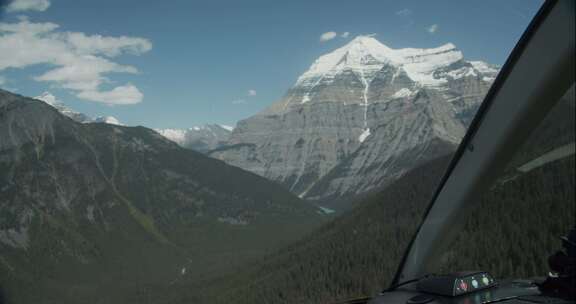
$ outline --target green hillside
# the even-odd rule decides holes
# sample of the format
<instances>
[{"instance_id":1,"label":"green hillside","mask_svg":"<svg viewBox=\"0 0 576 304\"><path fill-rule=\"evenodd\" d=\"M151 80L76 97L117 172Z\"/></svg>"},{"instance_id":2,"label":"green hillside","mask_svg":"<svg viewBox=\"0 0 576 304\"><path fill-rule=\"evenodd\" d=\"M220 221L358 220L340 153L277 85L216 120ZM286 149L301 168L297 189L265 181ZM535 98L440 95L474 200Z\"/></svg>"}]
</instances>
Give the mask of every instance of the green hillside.
<instances>
[{"instance_id":1,"label":"green hillside","mask_svg":"<svg viewBox=\"0 0 576 304\"><path fill-rule=\"evenodd\" d=\"M172 303L162 297L152 298L157 290L159 296L179 281L195 282L219 276L244 263L255 261L273 250L297 240L325 220L314 207L266 179L190 150L183 149L151 130L141 127L124 127L105 124L80 124L62 115L45 103L0 90L0 284L8 303L143 303L149 299L155 303Z\"/></svg>"}]
</instances>

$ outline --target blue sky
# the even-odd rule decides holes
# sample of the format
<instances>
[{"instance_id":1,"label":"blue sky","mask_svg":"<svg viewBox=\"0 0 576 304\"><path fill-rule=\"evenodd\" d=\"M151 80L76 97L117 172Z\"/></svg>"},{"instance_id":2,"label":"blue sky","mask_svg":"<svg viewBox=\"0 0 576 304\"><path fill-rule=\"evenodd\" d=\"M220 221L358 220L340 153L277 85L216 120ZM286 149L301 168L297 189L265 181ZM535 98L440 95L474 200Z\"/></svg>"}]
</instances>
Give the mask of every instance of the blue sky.
<instances>
[{"instance_id":1,"label":"blue sky","mask_svg":"<svg viewBox=\"0 0 576 304\"><path fill-rule=\"evenodd\" d=\"M26 35L11 29L0 32L0 87L32 97L48 90L75 110L91 115L112 115L128 125L143 125L156 128L185 128L206 123L233 124L256 113L280 98L317 57L342 45L359 34L376 34L377 39L392 48L412 47L425 48L452 42L463 52L466 59L481 60L501 65L541 4L540 0L426 1L296 1L265 1L213 0L209 1L81 0L16 0L3 15L2 23L53 24L60 26L49 32L51 38L63 43L63 33L74 32L81 38L82 54L104 60L115 69L129 72L90 72L83 83L74 82L78 75L62 74L75 71L74 64L79 61L78 49L65 48L75 55L62 60L62 54L51 56L38 52L30 55L20 64L15 64L21 54L6 55L11 48L7 35ZM327 32L337 32L336 38L321 43L320 36ZM64 64L66 70L46 74ZM92 77L98 77L99 84L90 83ZM107 40L101 37L126 37ZM341 37L347 31L348 37Z\"/></svg>"}]
</instances>

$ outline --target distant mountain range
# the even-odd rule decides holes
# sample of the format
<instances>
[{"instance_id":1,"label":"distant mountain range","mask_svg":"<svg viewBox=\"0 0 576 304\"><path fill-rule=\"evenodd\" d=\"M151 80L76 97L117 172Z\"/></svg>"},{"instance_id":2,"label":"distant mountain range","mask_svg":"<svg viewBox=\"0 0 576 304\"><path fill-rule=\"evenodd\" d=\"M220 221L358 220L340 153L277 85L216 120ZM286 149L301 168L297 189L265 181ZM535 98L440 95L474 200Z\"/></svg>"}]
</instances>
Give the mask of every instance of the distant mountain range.
<instances>
[{"instance_id":1,"label":"distant mountain range","mask_svg":"<svg viewBox=\"0 0 576 304\"><path fill-rule=\"evenodd\" d=\"M183 147L205 153L211 150L219 148L227 144L234 127L224 125L212 124L205 124L207 125L193 127L188 129L154 129L159 133L169 139Z\"/></svg>"},{"instance_id":2,"label":"distant mountain range","mask_svg":"<svg viewBox=\"0 0 576 304\"><path fill-rule=\"evenodd\" d=\"M141 294L142 286L147 286L146 290L165 288L175 280L189 278L193 281L217 275L243 262L257 259L270 250L298 238L324 220L321 210L303 201L280 186L254 174L226 164L197 152L182 148L150 129L99 123L79 123L70 117L80 117L35 99L24 97L0 90L0 287L14 303L86 303L93 298L104 303L144 303L146 296Z\"/></svg>"},{"instance_id":3,"label":"distant mountain range","mask_svg":"<svg viewBox=\"0 0 576 304\"><path fill-rule=\"evenodd\" d=\"M481 61L467 61L454 45L448 44L433 49L391 49L370 36L360 36L338 49L317 59L282 99L261 112L238 123L229 140L229 144L211 151L209 155L277 182L301 197L330 203L354 198L363 195L396 179L412 168L428 160L451 152L459 142L480 103L498 72L498 67Z\"/></svg>"},{"instance_id":4,"label":"distant mountain range","mask_svg":"<svg viewBox=\"0 0 576 304\"><path fill-rule=\"evenodd\" d=\"M213 124L205 124L207 125L193 127L186 129L154 129L155 131L172 141L183 147L204 153L227 144L233 127L225 125ZM49 92L45 92L39 96L36 96L35 99L43 101L56 109L62 114L80 123L104 123L123 126L123 124L116 118L112 116L105 116L91 117L83 113L78 112L68 107Z\"/></svg>"}]
</instances>

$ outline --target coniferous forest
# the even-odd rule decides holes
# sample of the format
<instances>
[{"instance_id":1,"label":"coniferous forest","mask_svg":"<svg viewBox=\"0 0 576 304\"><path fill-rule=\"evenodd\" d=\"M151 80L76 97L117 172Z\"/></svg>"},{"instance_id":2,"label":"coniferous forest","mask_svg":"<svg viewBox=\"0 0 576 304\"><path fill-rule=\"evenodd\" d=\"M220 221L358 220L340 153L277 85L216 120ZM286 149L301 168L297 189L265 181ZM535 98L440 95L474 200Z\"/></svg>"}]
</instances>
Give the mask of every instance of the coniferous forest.
<instances>
[{"instance_id":1,"label":"coniferous forest","mask_svg":"<svg viewBox=\"0 0 576 304\"><path fill-rule=\"evenodd\" d=\"M239 270L234 274L210 286L218 286L216 293L207 288L208 303L333 303L352 298L376 295L390 284L402 256L420 221L434 191L451 157L445 156L414 169L395 182L357 203L355 209L331 222L299 242L272 255L257 264ZM437 266L437 273L468 270L485 270L502 279L544 276L548 273L547 258L561 248L560 236L565 235L576 224L575 181L575 154L547 163L523 173L517 167L554 149L574 142L574 113L573 106L562 101L537 128L498 178L468 214L461 230L445 252Z\"/></svg>"},{"instance_id":2,"label":"coniferous forest","mask_svg":"<svg viewBox=\"0 0 576 304\"><path fill-rule=\"evenodd\" d=\"M218 291L207 293L212 303L333 303L352 298L375 295L389 285L407 245L416 229L437 181L436 174L441 174L449 158L445 157L431 162L409 173L382 192L375 194L364 200L357 209L327 225L300 242L270 256L257 265L244 269L240 269L233 275L218 282ZM466 270L485 270L500 278L527 278L537 276L545 276L548 270L546 263L547 257L560 249L560 238L575 224L574 181L574 157L555 162L512 180L496 185L484 196L468 218L462 230L443 258L444 263L438 266L438 273Z\"/></svg>"}]
</instances>

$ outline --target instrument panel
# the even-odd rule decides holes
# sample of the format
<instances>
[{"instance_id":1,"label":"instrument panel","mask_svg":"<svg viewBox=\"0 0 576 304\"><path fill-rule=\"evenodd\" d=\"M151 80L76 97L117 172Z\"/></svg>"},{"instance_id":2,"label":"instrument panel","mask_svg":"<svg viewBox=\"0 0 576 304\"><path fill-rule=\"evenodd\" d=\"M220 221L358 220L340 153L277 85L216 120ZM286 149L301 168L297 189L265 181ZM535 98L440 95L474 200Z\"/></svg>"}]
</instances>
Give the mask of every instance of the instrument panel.
<instances>
[{"instance_id":1,"label":"instrument panel","mask_svg":"<svg viewBox=\"0 0 576 304\"><path fill-rule=\"evenodd\" d=\"M476 273L458 277L454 282L470 284L471 287L474 287L472 280L476 280L478 285L474 290L466 288L467 291L455 296L441 295L437 293L431 293L420 290L417 283L403 287L393 291L383 293L369 301L368 304L485 304L492 303L515 304L533 304L537 303L556 304L573 304L576 302L546 296L542 294L534 282L525 280L509 281L496 283L490 287L485 288L481 288L480 283L484 283L482 273ZM461 285L460 290L464 291Z\"/></svg>"},{"instance_id":2,"label":"instrument panel","mask_svg":"<svg viewBox=\"0 0 576 304\"><path fill-rule=\"evenodd\" d=\"M445 275L435 275L424 278L418 281L417 288L419 290L426 293L435 294L454 297L493 287L497 285L496 281L488 272L461 272Z\"/></svg>"}]
</instances>

